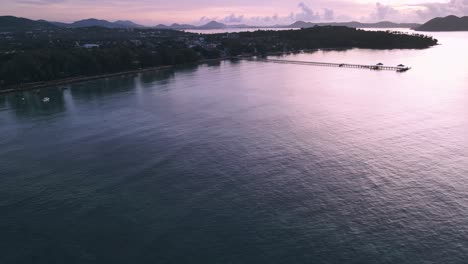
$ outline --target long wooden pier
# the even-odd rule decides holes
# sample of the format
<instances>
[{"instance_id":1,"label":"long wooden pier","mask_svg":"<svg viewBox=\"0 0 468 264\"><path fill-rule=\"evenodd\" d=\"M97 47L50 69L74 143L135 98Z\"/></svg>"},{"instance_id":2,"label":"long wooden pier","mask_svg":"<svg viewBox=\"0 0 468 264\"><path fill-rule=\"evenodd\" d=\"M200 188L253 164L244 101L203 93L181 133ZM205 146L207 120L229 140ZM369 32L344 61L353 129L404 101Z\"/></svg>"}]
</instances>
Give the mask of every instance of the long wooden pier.
<instances>
[{"instance_id":1,"label":"long wooden pier","mask_svg":"<svg viewBox=\"0 0 468 264\"><path fill-rule=\"evenodd\" d=\"M254 61L275 63L290 64L302 65L317 66L328 67L351 68L361 69L376 70L383 70L390 71L403 72L407 71L411 69L410 67L402 66L387 66L378 64L376 65L349 64L347 63L332 63L324 62L304 61L284 60L276 59L248 59Z\"/></svg>"}]
</instances>

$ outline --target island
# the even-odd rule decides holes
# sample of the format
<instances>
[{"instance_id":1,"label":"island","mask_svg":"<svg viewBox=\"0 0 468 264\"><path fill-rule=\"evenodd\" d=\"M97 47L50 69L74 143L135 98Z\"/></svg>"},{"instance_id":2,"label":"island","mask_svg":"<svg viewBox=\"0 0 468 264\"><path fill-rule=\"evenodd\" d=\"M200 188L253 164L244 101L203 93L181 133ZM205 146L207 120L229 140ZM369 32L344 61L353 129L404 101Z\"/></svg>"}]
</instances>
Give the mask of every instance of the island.
<instances>
[{"instance_id":1,"label":"island","mask_svg":"<svg viewBox=\"0 0 468 264\"><path fill-rule=\"evenodd\" d=\"M252 32L209 34L199 34L167 29L143 28L129 28L87 27L65 28L41 21L37 21L8 17L4 23L0 20L0 89L18 89L40 85L45 85L56 80L75 80L91 76L96 77L123 72L136 71L151 68L225 59L241 56L264 56L278 53L320 49L340 49L355 48L378 49L422 49L437 45L437 40L428 36L390 31L368 31L342 26L317 26L295 30L260 30Z\"/></svg>"},{"instance_id":2,"label":"island","mask_svg":"<svg viewBox=\"0 0 468 264\"><path fill-rule=\"evenodd\" d=\"M468 31L468 16L460 17L456 17L458 16L451 15L451 16L435 18L422 25L421 26L416 28L417 31Z\"/></svg>"}]
</instances>

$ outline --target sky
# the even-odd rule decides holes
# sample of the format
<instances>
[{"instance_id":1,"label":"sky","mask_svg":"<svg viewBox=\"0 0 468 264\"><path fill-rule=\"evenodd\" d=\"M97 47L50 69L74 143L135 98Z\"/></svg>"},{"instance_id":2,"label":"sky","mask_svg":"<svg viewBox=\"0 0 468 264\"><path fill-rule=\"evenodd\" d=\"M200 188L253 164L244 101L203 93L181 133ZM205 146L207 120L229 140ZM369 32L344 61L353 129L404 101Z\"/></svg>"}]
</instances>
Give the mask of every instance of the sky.
<instances>
[{"instance_id":1,"label":"sky","mask_svg":"<svg viewBox=\"0 0 468 264\"><path fill-rule=\"evenodd\" d=\"M468 15L468 0L382 0L377 2L368 0L256 0L99 0L1 0L0 15L11 15L33 19L45 19L51 21L71 22L82 19L95 18L110 20L131 20L141 24L148 25L179 23L203 24L213 20L229 24L270 25L291 23L299 20L317 22L342 22L354 20L364 22L388 21L401 22L424 22L438 16L455 15L461 16Z\"/></svg>"}]
</instances>

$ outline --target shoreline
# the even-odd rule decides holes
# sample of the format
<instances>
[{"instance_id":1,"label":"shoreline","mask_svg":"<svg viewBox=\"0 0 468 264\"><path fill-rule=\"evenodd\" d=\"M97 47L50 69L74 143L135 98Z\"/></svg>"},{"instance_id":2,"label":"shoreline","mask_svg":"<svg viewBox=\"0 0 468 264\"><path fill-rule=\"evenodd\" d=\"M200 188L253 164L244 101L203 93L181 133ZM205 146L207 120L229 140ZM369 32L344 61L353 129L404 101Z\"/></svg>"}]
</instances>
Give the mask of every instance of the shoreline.
<instances>
[{"instance_id":1,"label":"shoreline","mask_svg":"<svg viewBox=\"0 0 468 264\"><path fill-rule=\"evenodd\" d=\"M132 70L112 73L96 75L86 76L80 76L67 78L48 81L29 83L21 85L17 85L7 86L6 89L0 89L0 95L18 92L22 91L26 91L38 89L49 88L56 86L66 85L83 82L101 79L141 73L160 70L173 68L177 66L188 65L194 64L195 65L199 65L212 62L218 62L228 60L238 59L245 58L250 58L258 55L252 54L246 54L244 55L224 57L213 59L206 59L196 62L188 64L172 65L159 66L155 67ZM335 50L350 49L348 48L319 48L317 49L311 49L299 51L281 52L271 52L265 55L268 56L280 56L286 54L305 52L312 52L322 50Z\"/></svg>"},{"instance_id":2,"label":"shoreline","mask_svg":"<svg viewBox=\"0 0 468 264\"><path fill-rule=\"evenodd\" d=\"M179 65L172 65L160 66L148 68L132 70L113 73L96 75L88 76L81 76L55 80L49 81L30 83L23 85L18 85L5 88L7 89L0 90L0 95L24 91L47 88L64 85L89 81L101 79L141 73L160 70L173 68L177 66L186 65L191 65L189 64L183 64ZM192 63L198 65L213 62L235 59L235 57L221 57L223 58L202 60Z\"/></svg>"},{"instance_id":3,"label":"shoreline","mask_svg":"<svg viewBox=\"0 0 468 264\"><path fill-rule=\"evenodd\" d=\"M132 70L98 75L84 76L80 76L67 78L41 82L29 83L22 85L7 86L6 89L0 89L0 95L3 95L18 92L38 89L51 88L55 86L59 86L95 80L134 74L173 68L178 66L189 65L200 65L212 62L219 62L227 60L237 60L247 58L251 58L263 55L255 54L243 54L243 55L223 57L214 59L206 59L191 63L174 65L169 65L146 68ZM352 49L355 47L335 47L333 48L320 48L291 51L286 51L270 52L262 56L279 56L293 54L321 51L331 51Z\"/></svg>"}]
</instances>

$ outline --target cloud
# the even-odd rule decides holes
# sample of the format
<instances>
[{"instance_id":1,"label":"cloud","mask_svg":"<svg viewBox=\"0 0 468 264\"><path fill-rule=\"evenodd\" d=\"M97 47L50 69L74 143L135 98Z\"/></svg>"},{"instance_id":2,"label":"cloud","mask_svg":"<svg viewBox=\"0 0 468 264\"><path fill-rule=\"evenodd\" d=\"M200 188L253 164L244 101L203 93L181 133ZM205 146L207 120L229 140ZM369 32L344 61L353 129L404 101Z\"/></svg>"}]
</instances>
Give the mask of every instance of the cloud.
<instances>
[{"instance_id":1,"label":"cloud","mask_svg":"<svg viewBox=\"0 0 468 264\"><path fill-rule=\"evenodd\" d=\"M203 24L213 21L219 20L218 19L218 17L212 17L204 16L200 18L198 22L198 23Z\"/></svg>"},{"instance_id":2,"label":"cloud","mask_svg":"<svg viewBox=\"0 0 468 264\"><path fill-rule=\"evenodd\" d=\"M452 0L447 3L426 3L418 5L420 8L419 10L415 11L419 18L427 20L427 19L431 19L435 17L438 17L450 15L456 15L461 16L468 15L468 0Z\"/></svg>"},{"instance_id":3,"label":"cloud","mask_svg":"<svg viewBox=\"0 0 468 264\"><path fill-rule=\"evenodd\" d=\"M306 4L304 2L300 2L297 6L298 8L297 12L291 12L287 15L282 16L275 14L268 16L248 16L244 14L238 15L233 13L227 16L223 17L214 17L204 16L199 19L198 23L206 23L213 20L218 21L229 24L241 23L245 23L254 25L277 24L286 24L295 22L300 20L303 21L331 21L335 19L335 10L328 8L323 8L323 13L316 12Z\"/></svg>"},{"instance_id":4,"label":"cloud","mask_svg":"<svg viewBox=\"0 0 468 264\"><path fill-rule=\"evenodd\" d=\"M205 16L201 17L197 23L198 24L204 24L213 21L217 21L229 24L237 23L241 23L244 22L244 15L240 15L232 14L221 18L216 16L215 17Z\"/></svg>"},{"instance_id":5,"label":"cloud","mask_svg":"<svg viewBox=\"0 0 468 264\"><path fill-rule=\"evenodd\" d=\"M229 24L235 24L240 23L257 25L264 24L286 24L294 21L301 20L316 22L327 21L341 21L360 20L368 22L380 20L389 20L397 22L424 22L436 16L446 16L452 14L459 16L468 15L468 0L342 0L235 0L172 0L168 1L158 0L0 0L0 15L13 15L35 19L44 19L69 22L89 17L95 17L108 20L129 19L147 25L162 23L194 23L199 17L204 16L198 23L215 20Z\"/></svg>"},{"instance_id":6,"label":"cloud","mask_svg":"<svg viewBox=\"0 0 468 264\"><path fill-rule=\"evenodd\" d=\"M301 12L294 15L296 20L313 21L320 20L320 18L321 18L319 13L316 13L303 2L302 2L298 4L298 6L301 10Z\"/></svg>"},{"instance_id":7,"label":"cloud","mask_svg":"<svg viewBox=\"0 0 468 264\"><path fill-rule=\"evenodd\" d=\"M243 22L244 18L244 15L235 16L237 15L234 14L230 14L232 15L227 16L222 19L223 22L228 23L239 23Z\"/></svg>"},{"instance_id":8,"label":"cloud","mask_svg":"<svg viewBox=\"0 0 468 264\"><path fill-rule=\"evenodd\" d=\"M468 15L468 0L452 0L446 3L427 2L418 4L411 4L393 5L393 6L376 3L374 10L368 18L364 18L364 20L373 21L377 21L388 20L396 22L425 22L435 17L442 17L450 15L454 15L461 16Z\"/></svg>"},{"instance_id":9,"label":"cloud","mask_svg":"<svg viewBox=\"0 0 468 264\"><path fill-rule=\"evenodd\" d=\"M399 17L400 15L399 11L394 8L390 6L379 3L376 3L376 8L375 13L371 16L377 20L386 20L386 19Z\"/></svg>"},{"instance_id":10,"label":"cloud","mask_svg":"<svg viewBox=\"0 0 468 264\"><path fill-rule=\"evenodd\" d=\"M330 21L335 19L334 12L334 10L326 8L324 9L323 20Z\"/></svg>"}]
</instances>

